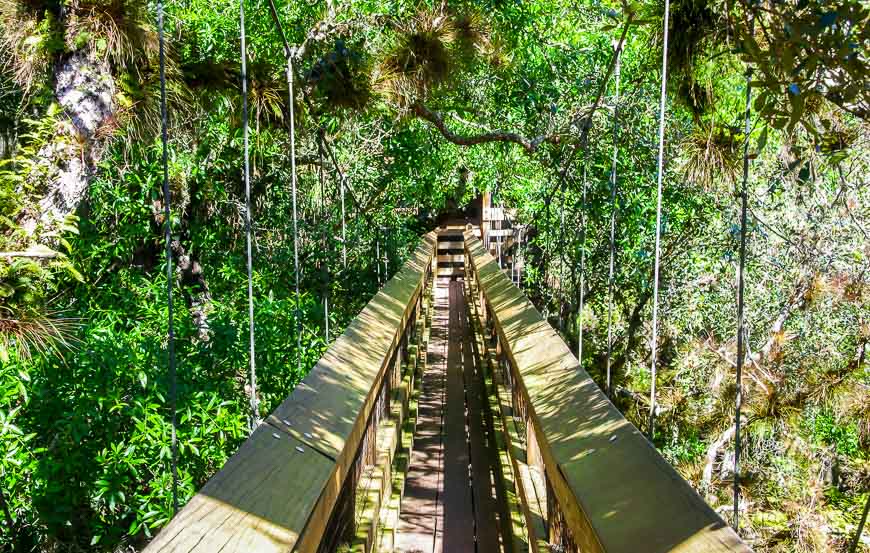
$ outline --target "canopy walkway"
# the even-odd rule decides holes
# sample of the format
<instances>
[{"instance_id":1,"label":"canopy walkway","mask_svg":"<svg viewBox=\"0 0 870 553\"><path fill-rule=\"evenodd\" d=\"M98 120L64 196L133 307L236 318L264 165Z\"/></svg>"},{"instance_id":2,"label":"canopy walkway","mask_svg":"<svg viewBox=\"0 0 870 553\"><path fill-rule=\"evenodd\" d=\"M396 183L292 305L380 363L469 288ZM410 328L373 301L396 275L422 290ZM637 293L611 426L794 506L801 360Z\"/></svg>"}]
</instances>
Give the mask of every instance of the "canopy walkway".
<instances>
[{"instance_id":1,"label":"canopy walkway","mask_svg":"<svg viewBox=\"0 0 870 553\"><path fill-rule=\"evenodd\" d=\"M406 265L384 286L287 399L252 434L242 447L152 542L146 552L450 552L694 552L749 551L742 541L672 468L637 429L624 418L579 365L576 358L478 239L471 225L443 227L426 235Z\"/></svg>"}]
</instances>

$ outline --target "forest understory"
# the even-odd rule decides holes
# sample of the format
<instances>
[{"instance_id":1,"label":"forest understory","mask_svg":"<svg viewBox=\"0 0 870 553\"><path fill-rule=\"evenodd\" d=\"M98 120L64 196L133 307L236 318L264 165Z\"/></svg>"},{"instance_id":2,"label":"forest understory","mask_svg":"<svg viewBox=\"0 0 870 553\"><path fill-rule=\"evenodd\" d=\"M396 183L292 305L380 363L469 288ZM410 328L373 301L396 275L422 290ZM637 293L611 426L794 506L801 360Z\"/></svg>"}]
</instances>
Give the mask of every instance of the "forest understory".
<instances>
[{"instance_id":1,"label":"forest understory","mask_svg":"<svg viewBox=\"0 0 870 553\"><path fill-rule=\"evenodd\" d=\"M740 534L756 552L870 552L869 530L855 538L870 495L870 120L870 7L861 0L710 1L686 0L661 1L539 0L275 2L291 51L294 96L289 99L285 49L266 0L244 0L246 44L244 96L238 1L164 0L170 220L164 205L157 3L132 0L0 0L0 400L0 550L19 552L138 551L172 518L171 433L167 284L171 285L177 384L179 496L183 505L226 462L248 435L252 404L266 415L282 401L443 214L464 208L485 192L513 213L525 239L504 253L524 259L521 287L575 352L583 329L583 367L604 389L609 364L615 405L642 431L648 431L652 362L659 111L665 29L668 33L656 367L656 448L727 522L733 515L738 283L742 193L746 193L745 352L741 383ZM250 383L246 214L251 220L256 389ZM249 112L250 213L245 200L245 97ZM295 204L291 186L291 106L299 193ZM300 294L295 290L294 237L299 242ZM175 261L167 280L167 250Z\"/></svg>"}]
</instances>

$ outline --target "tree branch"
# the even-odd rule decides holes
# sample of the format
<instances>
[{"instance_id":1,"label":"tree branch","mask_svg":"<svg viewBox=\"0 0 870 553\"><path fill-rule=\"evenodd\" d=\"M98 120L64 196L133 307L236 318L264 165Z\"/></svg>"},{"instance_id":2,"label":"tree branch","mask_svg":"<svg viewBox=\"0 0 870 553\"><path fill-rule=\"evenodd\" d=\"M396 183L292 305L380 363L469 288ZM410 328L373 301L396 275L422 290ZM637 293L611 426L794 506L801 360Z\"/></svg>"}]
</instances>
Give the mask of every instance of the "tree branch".
<instances>
[{"instance_id":1,"label":"tree branch","mask_svg":"<svg viewBox=\"0 0 870 553\"><path fill-rule=\"evenodd\" d=\"M515 143L521 146L529 153L534 153L543 143L559 143L561 139L561 134L542 135L532 138L528 138L517 133L497 130L474 135L460 135L455 133L448 128L441 114L433 111L420 103L415 103L412 108L413 113L422 119L432 124L442 135L448 141L461 146L471 146L488 143L497 142Z\"/></svg>"},{"instance_id":2,"label":"tree branch","mask_svg":"<svg viewBox=\"0 0 870 553\"><path fill-rule=\"evenodd\" d=\"M59 253L51 251L38 251L34 252L28 251L12 251L10 252L0 252L0 258L10 259L17 258L49 259L57 258Z\"/></svg>"},{"instance_id":3,"label":"tree branch","mask_svg":"<svg viewBox=\"0 0 870 553\"><path fill-rule=\"evenodd\" d=\"M614 70L617 58L621 52L629 28L634 18L633 14L629 14L625 23L604 77L591 108L580 110L571 120L566 129L549 134L545 134L534 137L527 137L514 132L498 130L490 131L475 135L462 135L454 133L447 126L442 115L430 109L421 103L415 103L412 107L412 112L420 118L432 124L441 134L449 142L462 146L471 146L488 143L499 142L519 144L528 153L534 153L544 144L556 144L571 142L575 144L573 152L562 171L563 176L578 149L585 148L588 138L592 118L600 105L605 89ZM570 127L581 125L581 136L579 140L574 139L568 140Z\"/></svg>"}]
</instances>

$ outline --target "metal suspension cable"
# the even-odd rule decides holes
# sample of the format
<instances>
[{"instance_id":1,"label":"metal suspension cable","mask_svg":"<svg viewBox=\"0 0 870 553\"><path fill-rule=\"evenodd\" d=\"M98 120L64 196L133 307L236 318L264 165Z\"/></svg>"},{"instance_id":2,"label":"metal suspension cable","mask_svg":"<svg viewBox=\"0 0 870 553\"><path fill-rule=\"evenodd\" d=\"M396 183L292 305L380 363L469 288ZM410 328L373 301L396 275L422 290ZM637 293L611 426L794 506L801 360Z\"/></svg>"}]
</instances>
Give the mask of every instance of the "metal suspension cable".
<instances>
[{"instance_id":1,"label":"metal suspension cable","mask_svg":"<svg viewBox=\"0 0 870 553\"><path fill-rule=\"evenodd\" d=\"M383 253L384 273L384 283L388 282L390 278L389 271L389 254L392 250L391 239L392 235L390 231L391 230L390 226L383 227L384 233L384 249Z\"/></svg>"},{"instance_id":2,"label":"metal suspension cable","mask_svg":"<svg viewBox=\"0 0 870 553\"><path fill-rule=\"evenodd\" d=\"M617 195L617 188L618 134L619 130L618 121L618 114L621 68L621 55L622 43L620 43L615 54L615 90L613 128L613 151L611 173L611 204L609 273L608 284L608 317L606 367L606 383L605 390L608 397L612 397L611 366L612 362L613 334L612 324L613 314L613 292L615 277L616 231Z\"/></svg>"},{"instance_id":3,"label":"metal suspension cable","mask_svg":"<svg viewBox=\"0 0 870 553\"><path fill-rule=\"evenodd\" d=\"M376 261L377 274L378 288L382 285L381 275L380 242L380 227L378 227L376 231L375 243L376 249L376 253L375 257Z\"/></svg>"},{"instance_id":4,"label":"metal suspension cable","mask_svg":"<svg viewBox=\"0 0 870 553\"><path fill-rule=\"evenodd\" d=\"M734 503L733 518L733 527L735 532L739 531L739 502L740 498L739 477L739 464L741 447L740 430L742 402L742 372L744 361L745 351L744 288L744 275L746 256L746 245L748 198L749 165L750 161L749 151L751 123L751 99L752 95L751 84L751 69L747 67L746 80L746 89L743 156L743 171L741 191L740 195L741 200L740 240L737 301L737 342L735 411L734 465L733 499ZM750 20L750 30L754 27L754 21Z\"/></svg>"},{"instance_id":5,"label":"metal suspension cable","mask_svg":"<svg viewBox=\"0 0 870 553\"><path fill-rule=\"evenodd\" d=\"M158 0L157 8L158 22L160 91L163 187L164 201L164 231L166 262L168 321L168 332L167 341L168 357L169 399L171 415L171 448L170 461L171 467L173 512L177 514L179 509L178 492L178 476L177 461L178 457L177 434L177 372L176 367L173 298L173 265L171 239L171 195L168 176L168 123L166 99L165 49L164 30L164 8L162 0Z\"/></svg>"},{"instance_id":6,"label":"metal suspension cable","mask_svg":"<svg viewBox=\"0 0 870 553\"><path fill-rule=\"evenodd\" d=\"M327 215L325 189L324 158L324 145L323 130L321 127L318 137L319 174L321 197L321 209L324 228L322 235L324 253L326 253L322 268L324 281L323 298L324 320L325 327L324 331L325 341L329 343L329 284L328 280L329 270L328 261L329 259L327 233L329 219Z\"/></svg>"},{"instance_id":7,"label":"metal suspension cable","mask_svg":"<svg viewBox=\"0 0 870 553\"><path fill-rule=\"evenodd\" d=\"M347 269L347 258L346 235L346 223L345 200L345 187L344 178L341 174L339 177L341 213L341 226L342 248L342 258L343 268Z\"/></svg>"},{"instance_id":8,"label":"metal suspension cable","mask_svg":"<svg viewBox=\"0 0 870 553\"><path fill-rule=\"evenodd\" d=\"M854 536L850 546L849 553L854 553L857 551L857 547L862 535L865 524L868 517L868 512L870 512L870 497L869 495L866 501L863 513L858 525Z\"/></svg>"},{"instance_id":9,"label":"metal suspension cable","mask_svg":"<svg viewBox=\"0 0 870 553\"><path fill-rule=\"evenodd\" d=\"M325 152L332 162L334 169L339 178L337 178L340 194L341 218L342 265L346 270L347 264L346 210L345 201L346 186L345 176L341 170L334 152L327 141L324 140L323 144ZM351 193L351 198L356 204L356 200ZM359 211L360 207L357 203L357 210Z\"/></svg>"},{"instance_id":10,"label":"metal suspension cable","mask_svg":"<svg viewBox=\"0 0 870 553\"><path fill-rule=\"evenodd\" d=\"M616 158L617 152L616 148L618 105L621 68L621 55L627 34L629 25L633 19L633 14L625 25L617 43L603 85L599 89L593 109L597 106L603 95L606 84L611 71L615 72L615 87L614 132L614 155L612 171L611 210L611 225L610 248L611 253L609 278L608 283L608 330L607 379L606 390L610 396L610 369L612 350L612 288L614 265L615 242ZM589 131L591 127L591 113L582 133L581 147L583 154L582 199L581 208L581 250L580 273L580 287L578 335L578 360L582 366L583 334L583 323L582 319L585 305L585 260L586 226L585 213L587 201Z\"/></svg>"},{"instance_id":11,"label":"metal suspension cable","mask_svg":"<svg viewBox=\"0 0 870 553\"><path fill-rule=\"evenodd\" d=\"M269 0L270 12L283 44L286 61L286 77L288 85L288 94L289 126L291 146L291 178L292 200L292 213L294 244L295 299L295 308L294 313L296 326L297 346L296 364L297 374L301 369L301 321L299 305L300 301L300 276L298 246L297 182L295 147L295 125L293 53L282 27L274 1Z\"/></svg>"},{"instance_id":12,"label":"metal suspension cable","mask_svg":"<svg viewBox=\"0 0 870 553\"><path fill-rule=\"evenodd\" d=\"M580 214L581 220L581 240L580 263L580 283L578 317L578 360L582 369L583 351L583 323L585 292L585 257L586 235L586 223L585 214L587 199L587 175L588 153L584 153L583 166L581 208Z\"/></svg>"},{"instance_id":13,"label":"metal suspension cable","mask_svg":"<svg viewBox=\"0 0 870 553\"><path fill-rule=\"evenodd\" d=\"M288 83L291 149L291 178L292 200L292 214L294 241L295 301L295 310L297 345L297 375L301 368L301 358L302 346L301 342L300 291L300 283L298 218L297 207L297 176L295 146L295 124L294 95L293 61L292 52L288 51L287 62L287 77Z\"/></svg>"},{"instance_id":14,"label":"metal suspension cable","mask_svg":"<svg viewBox=\"0 0 870 553\"><path fill-rule=\"evenodd\" d=\"M498 263L500 270L503 266L502 261L502 238L501 234L502 228L502 220L498 220L498 229L499 233L497 237L497 251Z\"/></svg>"},{"instance_id":15,"label":"metal suspension cable","mask_svg":"<svg viewBox=\"0 0 870 553\"><path fill-rule=\"evenodd\" d=\"M260 421L256 381L254 317L252 282L252 243L251 220L250 175L249 144L248 98L246 66L246 40L245 23L244 0L240 0L241 58L241 70L243 109L244 161L245 213L247 272L248 313L249 323L250 409L251 410L249 428L251 432L258 426Z\"/></svg>"},{"instance_id":16,"label":"metal suspension cable","mask_svg":"<svg viewBox=\"0 0 870 553\"><path fill-rule=\"evenodd\" d=\"M666 98L669 12L669 0L665 0L663 51L662 56L662 72L659 114L659 136L657 174L657 199L655 237L655 255L653 285L653 307L651 353L651 375L649 439L653 442L655 429L656 403L656 373L658 325L658 305L660 258L661 220L663 180L664 150L664 142Z\"/></svg>"},{"instance_id":17,"label":"metal suspension cable","mask_svg":"<svg viewBox=\"0 0 870 553\"><path fill-rule=\"evenodd\" d=\"M599 87L594 101L591 107L586 113L582 119L581 134L580 139L576 146L572 148L567 158L560 169L560 174L564 177L568 172L572 163L578 152L582 151L585 155L588 151L588 143L589 133L592 127L592 119L599 106L610 79L611 75L615 69L618 55L614 55L610 60L602 81ZM630 12L623 26L622 31L618 40L616 50L621 52L622 48L627 37L629 28L634 24L635 18L635 14ZM567 185L567 180L563 180L562 185ZM544 204L549 205L548 201Z\"/></svg>"},{"instance_id":18,"label":"metal suspension cable","mask_svg":"<svg viewBox=\"0 0 870 553\"><path fill-rule=\"evenodd\" d=\"M560 330L564 332L566 323L563 316L563 311L565 299L565 289L564 285L565 279L565 267L566 263L565 256L565 248L563 246L565 242L564 230L565 226L565 190L563 186L560 196L560 225L559 229L560 255L560 265L559 274L560 278L559 287L559 319Z\"/></svg>"},{"instance_id":19,"label":"metal suspension cable","mask_svg":"<svg viewBox=\"0 0 870 553\"><path fill-rule=\"evenodd\" d=\"M293 69L292 61L293 53L280 20L274 0L269 0L270 14L281 39L288 65L287 70L287 78L290 91L289 105L291 124L291 161L294 183L293 188L294 192L294 207L296 189L295 149L294 124L293 85L292 81ZM358 212L363 208L345 181L345 177L340 170L336 157L328 141L324 140L322 144L334 167L339 176L341 205L342 260L343 268L347 268L347 247L345 193L350 192L351 198L356 207ZM296 277L296 288L297 306L296 310L298 345L301 345L300 322L298 305L299 299L299 276L298 247L296 243L298 241L296 209L294 208L294 257ZM310 105L310 101L304 87L301 90L303 100ZM297 368L299 367L297 358Z\"/></svg>"}]
</instances>

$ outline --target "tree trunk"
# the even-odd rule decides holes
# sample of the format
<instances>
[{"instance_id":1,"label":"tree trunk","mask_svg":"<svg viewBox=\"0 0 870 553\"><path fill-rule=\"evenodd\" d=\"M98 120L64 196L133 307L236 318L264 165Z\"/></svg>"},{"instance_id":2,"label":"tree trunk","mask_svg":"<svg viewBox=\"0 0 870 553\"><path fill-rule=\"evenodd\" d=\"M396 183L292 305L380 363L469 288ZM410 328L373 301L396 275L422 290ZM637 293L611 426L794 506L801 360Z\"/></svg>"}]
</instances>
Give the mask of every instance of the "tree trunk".
<instances>
[{"instance_id":1,"label":"tree trunk","mask_svg":"<svg viewBox=\"0 0 870 553\"><path fill-rule=\"evenodd\" d=\"M101 158L110 134L105 131L106 125L112 121L116 112L115 97L116 88L109 64L92 53L79 50L57 64L55 75L55 98L63 110L54 139L42 146L37 154L36 166L40 169L31 177L40 181L31 183L44 193L38 204L38 213L27 215L21 226L31 235L40 223L46 224L63 219L75 210L86 195L89 183Z\"/></svg>"},{"instance_id":2,"label":"tree trunk","mask_svg":"<svg viewBox=\"0 0 870 553\"><path fill-rule=\"evenodd\" d=\"M702 477L700 489L709 496L709 492L712 480L713 468L720 450L729 442L733 439L736 429L734 425L731 425L715 440L708 446L705 456L706 461L702 473Z\"/></svg>"}]
</instances>

